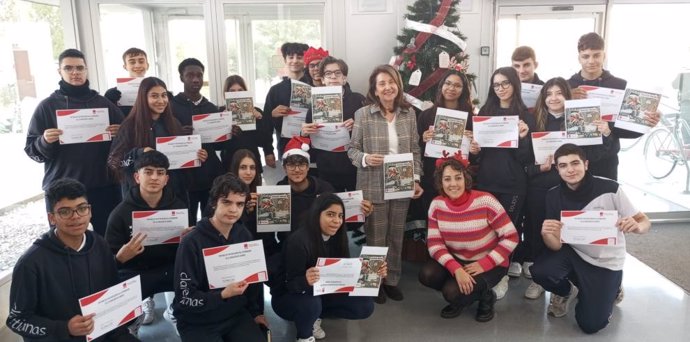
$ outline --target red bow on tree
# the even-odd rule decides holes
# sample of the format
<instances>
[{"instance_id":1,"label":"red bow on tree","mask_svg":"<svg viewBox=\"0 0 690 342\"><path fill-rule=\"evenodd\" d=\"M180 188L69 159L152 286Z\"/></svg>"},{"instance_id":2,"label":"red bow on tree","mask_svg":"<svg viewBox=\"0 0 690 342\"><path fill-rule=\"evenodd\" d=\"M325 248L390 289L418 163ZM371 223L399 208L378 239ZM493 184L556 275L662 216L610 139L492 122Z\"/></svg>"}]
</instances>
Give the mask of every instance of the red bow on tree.
<instances>
[{"instance_id":1,"label":"red bow on tree","mask_svg":"<svg viewBox=\"0 0 690 342\"><path fill-rule=\"evenodd\" d=\"M468 160L463 158L459 150L458 150L454 155L450 156L450 153L443 149L442 153L443 157L436 160L435 165L437 168L439 167L445 162L451 159L454 159L458 161L462 164L464 168L467 168L469 164Z\"/></svg>"}]
</instances>

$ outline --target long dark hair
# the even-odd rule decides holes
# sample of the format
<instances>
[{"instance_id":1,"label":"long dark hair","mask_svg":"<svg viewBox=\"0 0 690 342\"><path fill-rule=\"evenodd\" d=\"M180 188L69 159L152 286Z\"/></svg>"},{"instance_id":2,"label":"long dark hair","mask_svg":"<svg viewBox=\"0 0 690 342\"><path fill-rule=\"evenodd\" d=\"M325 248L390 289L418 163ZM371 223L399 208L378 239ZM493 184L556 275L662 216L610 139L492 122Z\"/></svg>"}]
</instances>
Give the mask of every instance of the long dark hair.
<instances>
[{"instance_id":1,"label":"long dark hair","mask_svg":"<svg viewBox=\"0 0 690 342\"><path fill-rule=\"evenodd\" d=\"M510 103L509 110L513 113L519 114L521 118L527 113L527 108L521 97L521 83L517 72L511 67L503 67L494 71L490 79L490 82L488 94L486 102L482 107L480 111L483 114L494 115L500 108L500 100L493 87L494 78L499 74L505 76L512 86L513 92Z\"/></svg>"},{"instance_id":2,"label":"long dark hair","mask_svg":"<svg viewBox=\"0 0 690 342\"><path fill-rule=\"evenodd\" d=\"M305 220L305 225L303 229L307 229L308 236L317 257L325 256L326 252L324 247L322 234L320 224L320 215L332 205L339 205L343 210L345 216L343 201L337 195L330 193L324 193L315 199L310 208ZM334 240L336 248L336 253L331 257L349 257L348 239L346 234L347 230L345 227L345 218L344 216L341 225L335 235L329 238Z\"/></svg>"},{"instance_id":3,"label":"long dark hair","mask_svg":"<svg viewBox=\"0 0 690 342\"><path fill-rule=\"evenodd\" d=\"M256 188L262 184L262 178L259 172L259 163L256 157L253 152L247 149L239 149L234 153L232 157L229 171L239 177L239 169L241 161L246 158L250 158L254 161L256 169L256 174L251 184L249 184L250 192L256 192Z\"/></svg>"},{"instance_id":4,"label":"long dark hair","mask_svg":"<svg viewBox=\"0 0 690 342\"><path fill-rule=\"evenodd\" d=\"M462 86L463 87L460 96L457 101L457 109L468 113L473 115L473 106L471 98L471 85L469 81L464 73L453 70L449 70L439 82L437 88L437 92L434 105L437 107L445 107L445 103L444 98L442 92L443 85L450 76L454 75L458 76L461 80Z\"/></svg>"},{"instance_id":5,"label":"long dark hair","mask_svg":"<svg viewBox=\"0 0 690 342\"><path fill-rule=\"evenodd\" d=\"M389 65L378 65L371 73L369 77L369 88L366 97L368 103L377 105L382 108L382 105L379 99L376 95L376 80L378 75L382 73L388 74L395 82L398 88L398 92L394 101L394 106L393 111L399 108L408 109L410 106L404 98L404 89L402 83L402 78L397 69Z\"/></svg>"},{"instance_id":6,"label":"long dark hair","mask_svg":"<svg viewBox=\"0 0 690 342\"><path fill-rule=\"evenodd\" d=\"M571 89L567 81L561 77L556 77L547 81L542 88L537 100L534 112L536 123L536 131L540 132L546 130L547 118L549 114L546 104L547 93L549 89L555 86L560 88L566 101L572 98ZM563 122L560 129L565 130L564 123Z\"/></svg>"},{"instance_id":7,"label":"long dark hair","mask_svg":"<svg viewBox=\"0 0 690 342\"><path fill-rule=\"evenodd\" d=\"M166 84L161 80L155 77L146 77L140 84L134 105L130 113L122 123L110 153L108 164L115 173L118 178L122 180L121 162L125 154L134 148L155 147L152 114L148 104L148 94L151 89L157 86L160 86L167 90ZM159 119L163 122L164 127L171 136L182 134L182 127L172 113L170 101ZM173 100L169 95L169 101Z\"/></svg>"}]
</instances>

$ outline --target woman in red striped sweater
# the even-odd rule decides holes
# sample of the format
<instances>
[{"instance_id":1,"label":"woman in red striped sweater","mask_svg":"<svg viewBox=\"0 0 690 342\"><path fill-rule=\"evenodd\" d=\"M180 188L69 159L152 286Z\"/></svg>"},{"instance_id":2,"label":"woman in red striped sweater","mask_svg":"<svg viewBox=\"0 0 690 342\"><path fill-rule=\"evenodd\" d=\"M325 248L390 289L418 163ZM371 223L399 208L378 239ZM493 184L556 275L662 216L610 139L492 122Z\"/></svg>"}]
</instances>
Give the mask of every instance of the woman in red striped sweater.
<instances>
[{"instance_id":1,"label":"woman in red striped sweater","mask_svg":"<svg viewBox=\"0 0 690 342\"><path fill-rule=\"evenodd\" d=\"M487 322L493 318L496 295L491 289L506 275L509 262L509 256L517 244L518 240L516 229L500 203L491 194L471 189L472 180L466 169L466 161L455 158L439 159L434 175L435 183L440 195L433 200L430 206L428 216L428 250L433 259L428 261L422 268L419 275L420 282L426 286L442 292L445 300L449 303L441 312L441 317L448 318L457 317L465 307L476 301L480 301L475 318L478 322Z\"/></svg>"}]
</instances>

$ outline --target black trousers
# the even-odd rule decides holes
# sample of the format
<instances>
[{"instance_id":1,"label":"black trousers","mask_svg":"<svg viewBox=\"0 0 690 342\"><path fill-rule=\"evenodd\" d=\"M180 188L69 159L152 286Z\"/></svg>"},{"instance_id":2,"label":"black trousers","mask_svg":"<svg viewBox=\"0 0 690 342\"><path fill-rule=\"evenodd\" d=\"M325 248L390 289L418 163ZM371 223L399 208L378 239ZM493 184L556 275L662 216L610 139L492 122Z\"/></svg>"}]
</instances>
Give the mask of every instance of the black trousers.
<instances>
[{"instance_id":1,"label":"black trousers","mask_svg":"<svg viewBox=\"0 0 690 342\"><path fill-rule=\"evenodd\" d=\"M523 245L523 209L526 195L516 194L512 194L492 192L491 194L500 202L517 231L519 240L517 245L511 256L511 262L515 262L522 263L525 258L525 248Z\"/></svg>"},{"instance_id":2,"label":"black trousers","mask_svg":"<svg viewBox=\"0 0 690 342\"><path fill-rule=\"evenodd\" d=\"M265 342L266 338L259 327L248 312L243 312L221 323L210 325L194 325L178 324L178 331L179 331L182 342Z\"/></svg>"},{"instance_id":3,"label":"black trousers","mask_svg":"<svg viewBox=\"0 0 690 342\"><path fill-rule=\"evenodd\" d=\"M419 281L425 286L441 292L445 300L449 303L465 307L480 299L482 293L494 287L507 273L507 268L503 267L496 267L486 272L480 274L474 277L476 282L471 293L466 295L461 293L455 277L443 266L435 260L431 259L425 262L419 273ZM467 262L462 261L462 263L467 264ZM461 261L456 258L460 263Z\"/></svg>"}]
</instances>

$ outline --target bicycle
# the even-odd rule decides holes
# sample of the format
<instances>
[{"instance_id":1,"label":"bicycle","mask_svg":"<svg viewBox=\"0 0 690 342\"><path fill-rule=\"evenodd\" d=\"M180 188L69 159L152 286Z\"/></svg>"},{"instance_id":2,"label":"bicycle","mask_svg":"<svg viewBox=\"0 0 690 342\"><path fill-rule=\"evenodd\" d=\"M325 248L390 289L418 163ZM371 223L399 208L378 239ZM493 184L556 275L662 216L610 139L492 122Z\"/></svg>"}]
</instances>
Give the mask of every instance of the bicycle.
<instances>
[{"instance_id":1,"label":"bicycle","mask_svg":"<svg viewBox=\"0 0 690 342\"><path fill-rule=\"evenodd\" d=\"M684 119L680 117L680 113L662 115L659 127L651 132L645 140L644 151L645 162L648 173L655 179L662 179L670 175L678 165L685 166L687 173L686 186L685 193L689 193L690 177L690 163L687 162L690 157L690 126Z\"/></svg>"}]
</instances>

